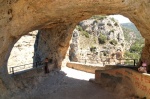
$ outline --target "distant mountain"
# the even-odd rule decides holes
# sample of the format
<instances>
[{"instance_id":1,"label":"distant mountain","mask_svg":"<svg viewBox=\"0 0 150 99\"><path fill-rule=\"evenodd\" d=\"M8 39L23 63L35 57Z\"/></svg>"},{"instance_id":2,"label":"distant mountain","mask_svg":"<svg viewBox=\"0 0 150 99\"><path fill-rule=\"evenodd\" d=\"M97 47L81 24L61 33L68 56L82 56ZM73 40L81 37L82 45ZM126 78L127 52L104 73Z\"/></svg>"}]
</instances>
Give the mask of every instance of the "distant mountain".
<instances>
[{"instance_id":1,"label":"distant mountain","mask_svg":"<svg viewBox=\"0 0 150 99\"><path fill-rule=\"evenodd\" d=\"M140 54L144 45L144 41L145 42L143 37L141 35L139 30L138 32L138 30L134 24L132 23L125 23L121 24L122 29L124 34L125 40L127 43L128 48L127 46L128 49L126 51L124 56L127 58L130 58L139 59L141 54Z\"/></svg>"},{"instance_id":2,"label":"distant mountain","mask_svg":"<svg viewBox=\"0 0 150 99\"><path fill-rule=\"evenodd\" d=\"M123 26L134 31L138 31L138 30L134 24L132 23L121 23L121 26Z\"/></svg>"},{"instance_id":3,"label":"distant mountain","mask_svg":"<svg viewBox=\"0 0 150 99\"><path fill-rule=\"evenodd\" d=\"M134 24L132 23L121 23L121 27L124 28L128 29L130 32L134 32L136 36L136 38L143 39L143 38L140 33L140 31L138 31L138 30Z\"/></svg>"}]
</instances>

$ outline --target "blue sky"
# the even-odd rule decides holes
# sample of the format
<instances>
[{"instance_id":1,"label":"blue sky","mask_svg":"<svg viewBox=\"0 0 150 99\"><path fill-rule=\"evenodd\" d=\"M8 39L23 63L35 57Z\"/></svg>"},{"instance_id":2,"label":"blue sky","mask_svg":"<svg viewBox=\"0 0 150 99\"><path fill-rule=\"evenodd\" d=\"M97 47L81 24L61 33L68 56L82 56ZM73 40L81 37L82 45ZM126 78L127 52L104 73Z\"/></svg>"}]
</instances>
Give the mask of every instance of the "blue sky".
<instances>
[{"instance_id":1,"label":"blue sky","mask_svg":"<svg viewBox=\"0 0 150 99\"><path fill-rule=\"evenodd\" d=\"M119 21L119 23L127 23L131 22L128 18L121 15L110 15L110 17L112 17Z\"/></svg>"}]
</instances>

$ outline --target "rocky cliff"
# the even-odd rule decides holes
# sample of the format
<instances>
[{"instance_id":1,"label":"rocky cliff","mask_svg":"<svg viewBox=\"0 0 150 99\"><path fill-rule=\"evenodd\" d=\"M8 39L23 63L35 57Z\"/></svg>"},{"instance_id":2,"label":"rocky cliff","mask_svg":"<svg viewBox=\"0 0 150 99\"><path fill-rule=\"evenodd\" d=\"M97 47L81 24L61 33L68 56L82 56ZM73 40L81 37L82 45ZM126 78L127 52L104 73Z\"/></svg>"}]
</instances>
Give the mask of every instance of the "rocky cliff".
<instances>
[{"instance_id":1,"label":"rocky cliff","mask_svg":"<svg viewBox=\"0 0 150 99\"><path fill-rule=\"evenodd\" d=\"M46 28L49 29L49 33L45 32L46 36L51 35L45 39L49 42L54 45L50 45L47 43L45 43L45 46L50 46L51 50L51 54L45 54L50 58L50 56L57 56L53 58L57 58L59 66L66 54L72 34L72 32L75 27L77 23L94 15L107 15L120 14L125 16L129 18L136 26L141 33L141 34L145 39L145 46L142 51L142 55L141 60L146 60L148 65L150 64L150 45L150 32L149 34L150 28L150 1L148 0L92 0L62 0L64 1L58 0L25 0L0 0L0 60L0 82L2 82L0 88L0 93L4 89L3 86L8 90L6 91L11 91L15 86L15 81L9 74L8 76L7 64L10 53L14 45L22 36L27 34L31 31L36 30L42 30ZM43 53L49 53L49 50L43 50ZM42 51L42 46L37 49ZM49 37L53 38L49 41ZM40 59L43 59L47 56L45 56Z\"/></svg>"},{"instance_id":2,"label":"rocky cliff","mask_svg":"<svg viewBox=\"0 0 150 99\"><path fill-rule=\"evenodd\" d=\"M70 48L69 57L71 61L79 61L79 62L84 59L86 59L92 62L92 63L97 60L96 59L100 60L102 57L103 56L107 56L111 54L116 52L118 50L124 51L126 46L126 43L124 39L124 34L120 25L115 19L108 16L104 16L96 15L98 16L94 16L89 19L81 21L76 27L76 28L73 32L72 41L70 45ZM96 53L98 54L94 55L92 55ZM104 55L105 54L107 55ZM93 59L93 62L92 61Z\"/></svg>"}]
</instances>

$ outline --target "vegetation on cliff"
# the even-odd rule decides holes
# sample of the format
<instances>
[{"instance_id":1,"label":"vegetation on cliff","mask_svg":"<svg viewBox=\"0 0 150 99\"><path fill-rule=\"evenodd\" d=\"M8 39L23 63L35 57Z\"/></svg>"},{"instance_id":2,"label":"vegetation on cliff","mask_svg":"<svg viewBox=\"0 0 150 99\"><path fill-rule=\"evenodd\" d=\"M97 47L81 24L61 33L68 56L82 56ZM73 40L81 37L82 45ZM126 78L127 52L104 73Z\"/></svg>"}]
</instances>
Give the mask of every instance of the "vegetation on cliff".
<instances>
[{"instance_id":1,"label":"vegetation on cliff","mask_svg":"<svg viewBox=\"0 0 150 99\"><path fill-rule=\"evenodd\" d=\"M82 55L82 58L85 57L90 57L85 54L90 52L89 51L93 53L97 52L99 53L103 52L103 55L106 56L118 50L119 49L123 51L124 53L124 58L137 59L139 59L141 54L142 48L144 45L144 40L141 36L140 33L132 23L128 23L120 24L118 21L111 17L107 16L95 15L89 19L81 21L76 27L73 33L73 34L80 35L72 38L72 44L74 44L75 52L69 52L71 53L75 53L73 54L74 56L72 57L77 57L74 59L79 59L81 58L80 55Z\"/></svg>"},{"instance_id":2,"label":"vegetation on cliff","mask_svg":"<svg viewBox=\"0 0 150 99\"><path fill-rule=\"evenodd\" d=\"M139 59L141 55L142 49L144 45L144 39L141 35L139 31L137 29L133 23L124 23L122 24L121 25L122 29L124 33L124 35L126 42L128 42L131 44L127 47L129 47L128 50L125 51L125 55L123 55L127 58L135 59Z\"/></svg>"}]
</instances>

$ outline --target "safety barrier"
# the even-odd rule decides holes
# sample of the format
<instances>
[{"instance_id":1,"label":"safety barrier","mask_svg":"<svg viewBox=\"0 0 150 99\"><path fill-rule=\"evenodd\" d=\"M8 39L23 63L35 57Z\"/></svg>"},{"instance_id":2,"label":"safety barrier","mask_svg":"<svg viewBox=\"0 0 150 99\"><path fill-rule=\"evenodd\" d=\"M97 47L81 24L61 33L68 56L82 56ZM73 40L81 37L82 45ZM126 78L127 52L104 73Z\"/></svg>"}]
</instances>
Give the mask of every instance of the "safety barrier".
<instances>
[{"instance_id":1,"label":"safety barrier","mask_svg":"<svg viewBox=\"0 0 150 99\"><path fill-rule=\"evenodd\" d=\"M115 65L121 64L124 65L131 65L136 66L136 63L139 61L136 59L115 59L121 62L114 62L116 63L112 65ZM97 63L102 62L103 66L106 65L106 61L108 66L109 64L109 59L101 60L103 59L97 59L95 60L91 60L93 61ZM87 61L92 61L88 59L80 59L78 60L82 60L82 62L86 64L87 63L89 62Z\"/></svg>"},{"instance_id":2,"label":"safety barrier","mask_svg":"<svg viewBox=\"0 0 150 99\"><path fill-rule=\"evenodd\" d=\"M41 62L36 62L22 65L14 66L9 67L10 69L10 74L15 74L16 72L20 72L24 70L34 69L35 68L42 67L44 64L44 62L40 61Z\"/></svg>"}]
</instances>

